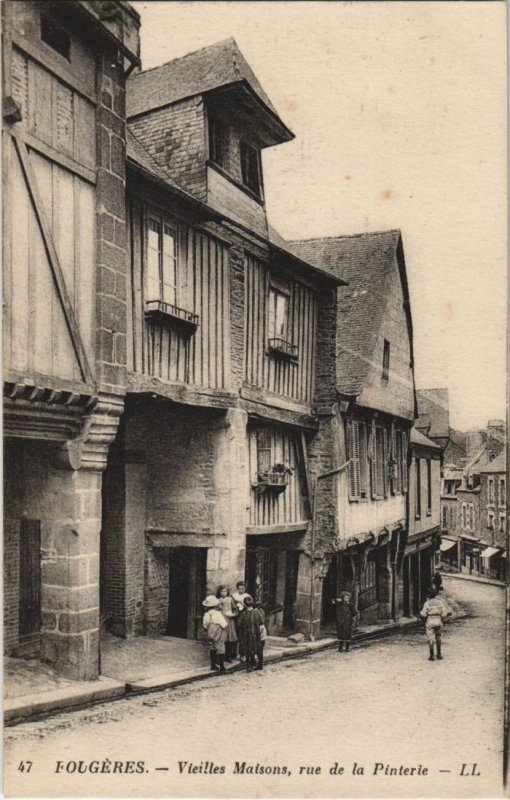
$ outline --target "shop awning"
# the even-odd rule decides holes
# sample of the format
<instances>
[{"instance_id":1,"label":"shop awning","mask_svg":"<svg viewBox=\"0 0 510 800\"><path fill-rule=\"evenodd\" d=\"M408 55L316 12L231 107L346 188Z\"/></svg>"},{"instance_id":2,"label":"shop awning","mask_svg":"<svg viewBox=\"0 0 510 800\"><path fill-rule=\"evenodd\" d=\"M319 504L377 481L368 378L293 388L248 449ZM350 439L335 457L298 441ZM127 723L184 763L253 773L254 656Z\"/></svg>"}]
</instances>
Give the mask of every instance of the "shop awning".
<instances>
[{"instance_id":1,"label":"shop awning","mask_svg":"<svg viewBox=\"0 0 510 800\"><path fill-rule=\"evenodd\" d=\"M490 547L487 547L482 551L481 556L483 558L489 559L494 556L501 553L501 549L499 548L488 546Z\"/></svg>"},{"instance_id":2,"label":"shop awning","mask_svg":"<svg viewBox=\"0 0 510 800\"><path fill-rule=\"evenodd\" d=\"M442 539L440 545L440 551L443 552L447 551L454 547L457 543L457 540Z\"/></svg>"}]
</instances>

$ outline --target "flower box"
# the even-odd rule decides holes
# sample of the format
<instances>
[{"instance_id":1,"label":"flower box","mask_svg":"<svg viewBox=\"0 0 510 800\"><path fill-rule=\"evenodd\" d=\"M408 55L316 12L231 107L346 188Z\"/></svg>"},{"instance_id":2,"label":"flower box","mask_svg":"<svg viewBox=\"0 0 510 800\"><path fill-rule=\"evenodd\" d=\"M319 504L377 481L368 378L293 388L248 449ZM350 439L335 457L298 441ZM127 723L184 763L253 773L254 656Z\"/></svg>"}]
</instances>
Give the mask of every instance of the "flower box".
<instances>
[{"instance_id":1,"label":"flower box","mask_svg":"<svg viewBox=\"0 0 510 800\"><path fill-rule=\"evenodd\" d=\"M167 303L161 300L151 300L145 302L145 314L146 318L168 323L184 329L190 334L194 333L199 323L199 319L198 315L175 305Z\"/></svg>"},{"instance_id":2,"label":"flower box","mask_svg":"<svg viewBox=\"0 0 510 800\"><path fill-rule=\"evenodd\" d=\"M298 348L295 344L280 337L273 337L268 340L268 354L281 357L294 361L298 359Z\"/></svg>"}]
</instances>

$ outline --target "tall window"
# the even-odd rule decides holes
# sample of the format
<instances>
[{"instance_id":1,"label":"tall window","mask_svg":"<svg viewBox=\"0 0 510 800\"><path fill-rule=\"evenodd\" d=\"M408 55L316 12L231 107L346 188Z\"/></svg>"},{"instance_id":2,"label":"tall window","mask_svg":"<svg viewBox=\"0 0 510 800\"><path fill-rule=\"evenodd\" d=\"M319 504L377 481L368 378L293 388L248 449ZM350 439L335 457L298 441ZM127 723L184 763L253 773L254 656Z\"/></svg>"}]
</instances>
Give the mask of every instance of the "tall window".
<instances>
[{"instance_id":1,"label":"tall window","mask_svg":"<svg viewBox=\"0 0 510 800\"><path fill-rule=\"evenodd\" d=\"M159 300L172 305L177 305L177 251L176 230L164 221L151 215L149 219L148 232L147 265L147 291L146 300L150 301Z\"/></svg>"},{"instance_id":2,"label":"tall window","mask_svg":"<svg viewBox=\"0 0 510 800\"><path fill-rule=\"evenodd\" d=\"M228 155L228 129L224 122L218 118L211 115L209 118L209 157L211 161L222 168L226 168Z\"/></svg>"},{"instance_id":3,"label":"tall window","mask_svg":"<svg viewBox=\"0 0 510 800\"><path fill-rule=\"evenodd\" d=\"M260 196L261 192L261 180L260 157L260 152L255 148L243 141L240 142L241 170L242 181L244 185L257 195Z\"/></svg>"},{"instance_id":4,"label":"tall window","mask_svg":"<svg viewBox=\"0 0 510 800\"><path fill-rule=\"evenodd\" d=\"M430 459L426 459L427 479L427 514L431 515L432 507L432 463Z\"/></svg>"},{"instance_id":5,"label":"tall window","mask_svg":"<svg viewBox=\"0 0 510 800\"><path fill-rule=\"evenodd\" d=\"M499 477L499 506L506 506L506 482L505 477Z\"/></svg>"},{"instance_id":6,"label":"tall window","mask_svg":"<svg viewBox=\"0 0 510 800\"><path fill-rule=\"evenodd\" d=\"M446 530L448 526L447 518L447 514L448 510L445 505L444 507L443 505L442 512L442 526L443 530Z\"/></svg>"},{"instance_id":7,"label":"tall window","mask_svg":"<svg viewBox=\"0 0 510 800\"><path fill-rule=\"evenodd\" d=\"M287 339L289 300L289 296L281 291L271 287L269 292L268 315L268 339L277 338Z\"/></svg>"},{"instance_id":8,"label":"tall window","mask_svg":"<svg viewBox=\"0 0 510 800\"><path fill-rule=\"evenodd\" d=\"M366 499L368 493L368 469L366 423L352 420L349 420L347 426L348 434L349 474L349 499L354 500Z\"/></svg>"},{"instance_id":9,"label":"tall window","mask_svg":"<svg viewBox=\"0 0 510 800\"><path fill-rule=\"evenodd\" d=\"M494 478L489 476L488 481L488 504L490 505L494 505L495 501L495 493Z\"/></svg>"},{"instance_id":10,"label":"tall window","mask_svg":"<svg viewBox=\"0 0 510 800\"><path fill-rule=\"evenodd\" d=\"M488 511L487 520L487 527L490 529L494 529L494 524L495 516L494 511Z\"/></svg>"},{"instance_id":11,"label":"tall window","mask_svg":"<svg viewBox=\"0 0 510 800\"><path fill-rule=\"evenodd\" d=\"M387 381L389 380L390 362L390 345L389 341L385 340L384 339L383 357L382 380Z\"/></svg>"},{"instance_id":12,"label":"tall window","mask_svg":"<svg viewBox=\"0 0 510 800\"><path fill-rule=\"evenodd\" d=\"M499 516L499 526L500 532L505 532L506 530L506 514L502 513Z\"/></svg>"},{"instance_id":13,"label":"tall window","mask_svg":"<svg viewBox=\"0 0 510 800\"><path fill-rule=\"evenodd\" d=\"M384 466L385 452L385 440L383 428L376 427L372 434L371 459L372 496L375 498L380 498L384 497L385 491L385 470Z\"/></svg>"},{"instance_id":14,"label":"tall window","mask_svg":"<svg viewBox=\"0 0 510 800\"><path fill-rule=\"evenodd\" d=\"M419 458L416 458L415 461L416 486L416 493L415 500L416 508L415 513L418 520L421 516L421 463Z\"/></svg>"},{"instance_id":15,"label":"tall window","mask_svg":"<svg viewBox=\"0 0 510 800\"><path fill-rule=\"evenodd\" d=\"M461 509L461 521L462 529L465 530L467 529L467 510L466 505L467 504L463 503Z\"/></svg>"}]
</instances>

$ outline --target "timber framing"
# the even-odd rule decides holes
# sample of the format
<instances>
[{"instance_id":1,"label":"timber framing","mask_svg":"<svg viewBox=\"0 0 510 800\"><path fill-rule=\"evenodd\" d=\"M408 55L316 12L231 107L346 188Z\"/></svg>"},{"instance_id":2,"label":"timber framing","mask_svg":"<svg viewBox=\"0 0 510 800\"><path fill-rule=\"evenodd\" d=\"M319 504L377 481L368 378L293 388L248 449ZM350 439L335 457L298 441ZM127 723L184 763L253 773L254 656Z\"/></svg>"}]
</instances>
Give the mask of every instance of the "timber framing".
<instances>
[{"instance_id":1,"label":"timber framing","mask_svg":"<svg viewBox=\"0 0 510 800\"><path fill-rule=\"evenodd\" d=\"M33 170L25 141L16 132L10 131L14 142L32 205L41 234L51 270L53 279L61 304L73 347L83 379L87 383L93 383L93 377L72 305L67 289L64 276L54 242L51 230L40 195L35 174Z\"/></svg>"}]
</instances>

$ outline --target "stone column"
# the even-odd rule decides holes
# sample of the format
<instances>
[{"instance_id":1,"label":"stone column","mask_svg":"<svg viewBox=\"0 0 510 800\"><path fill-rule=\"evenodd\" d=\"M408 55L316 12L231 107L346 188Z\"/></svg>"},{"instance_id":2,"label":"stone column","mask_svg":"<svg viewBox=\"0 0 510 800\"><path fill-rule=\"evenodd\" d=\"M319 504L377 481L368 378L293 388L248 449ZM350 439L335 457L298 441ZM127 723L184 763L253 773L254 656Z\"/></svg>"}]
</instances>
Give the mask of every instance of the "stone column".
<instances>
[{"instance_id":1,"label":"stone column","mask_svg":"<svg viewBox=\"0 0 510 800\"><path fill-rule=\"evenodd\" d=\"M320 632L322 601L322 590L323 580L328 570L330 558L320 553L316 553L312 562L309 551L305 551L300 557L298 574L296 598L296 631L304 634L307 639L313 640L319 636Z\"/></svg>"},{"instance_id":2,"label":"stone column","mask_svg":"<svg viewBox=\"0 0 510 800\"><path fill-rule=\"evenodd\" d=\"M51 529L45 533L42 559L41 600L42 617L41 636L41 657L65 675L78 680L89 680L97 678L99 671L99 560L102 502L101 492L102 472L106 465L108 448L114 436L123 407L122 397L102 394L92 414L86 418L81 435L65 445L56 453L54 464L48 464L47 492L58 500L58 506L52 516Z\"/></svg>"}]
</instances>

